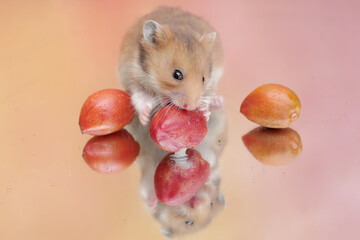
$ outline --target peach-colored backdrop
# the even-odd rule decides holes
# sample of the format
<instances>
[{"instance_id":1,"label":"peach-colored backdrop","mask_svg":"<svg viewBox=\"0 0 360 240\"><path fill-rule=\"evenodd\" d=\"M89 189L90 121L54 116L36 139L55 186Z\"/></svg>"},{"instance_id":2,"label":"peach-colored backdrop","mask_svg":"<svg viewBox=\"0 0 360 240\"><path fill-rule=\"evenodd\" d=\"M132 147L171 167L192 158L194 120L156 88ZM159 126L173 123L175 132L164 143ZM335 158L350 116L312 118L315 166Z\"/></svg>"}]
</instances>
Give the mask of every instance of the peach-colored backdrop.
<instances>
[{"instance_id":1,"label":"peach-colored backdrop","mask_svg":"<svg viewBox=\"0 0 360 240\"><path fill-rule=\"evenodd\" d=\"M82 148L90 137L81 135L78 125L79 110L87 96L102 88L121 88L117 80L116 68L122 36L137 18L163 4L182 7L207 19L217 29L225 48L226 70L218 91L225 96L229 128L229 142L220 161L222 179L221 188L227 203L226 209L215 218L209 227L184 239L248 239L255 240L322 239L326 240L359 239L360 205L360 108L360 5L359 1L305 0L218 1L214 0L188 1L93 0L85 1L60 0L46 1L14 1L0 2L0 147L1 151L0 170L0 239L9 240L32 239L85 239L92 240L107 239L161 239L160 226L146 210L139 194L140 173L135 164L120 174L105 176L92 171L82 160ZM257 126L239 113L239 106L247 94L258 86L270 82L283 84L296 91L302 103L300 118L291 126L301 135L303 146L302 155L286 166L267 166L254 159L242 143L241 136Z\"/></svg>"}]
</instances>

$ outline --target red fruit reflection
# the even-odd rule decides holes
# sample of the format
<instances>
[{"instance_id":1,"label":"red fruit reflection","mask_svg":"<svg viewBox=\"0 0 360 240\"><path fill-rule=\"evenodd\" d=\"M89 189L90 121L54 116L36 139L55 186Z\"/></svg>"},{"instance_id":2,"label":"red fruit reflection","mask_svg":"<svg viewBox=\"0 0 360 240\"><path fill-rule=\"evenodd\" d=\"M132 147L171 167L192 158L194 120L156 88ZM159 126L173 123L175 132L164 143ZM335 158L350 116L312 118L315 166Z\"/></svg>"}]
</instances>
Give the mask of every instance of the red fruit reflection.
<instances>
[{"instance_id":1,"label":"red fruit reflection","mask_svg":"<svg viewBox=\"0 0 360 240\"><path fill-rule=\"evenodd\" d=\"M140 145L135 141L133 137L129 132L124 129L119 131L108 135L102 136L95 136L89 140L84 148L83 153L83 157L87 164L94 170L100 173L117 173L125 169L130 165L131 165L138 155L140 150Z\"/></svg>"},{"instance_id":2,"label":"red fruit reflection","mask_svg":"<svg viewBox=\"0 0 360 240\"><path fill-rule=\"evenodd\" d=\"M269 165L282 165L287 164L291 162L301 153L302 149L302 144L301 139L298 133L291 128L279 129L273 129L262 127L258 127L248 133L242 137L243 142L252 155L258 160L263 163Z\"/></svg>"},{"instance_id":3,"label":"red fruit reflection","mask_svg":"<svg viewBox=\"0 0 360 240\"><path fill-rule=\"evenodd\" d=\"M206 181L210 173L210 164L202 158L200 153L193 149L186 150L187 158L183 160L174 160L171 158L171 154L167 155L159 164L156 170L154 178L155 188L157 198L162 202L168 205L178 206L191 199L199 190Z\"/></svg>"}]
</instances>

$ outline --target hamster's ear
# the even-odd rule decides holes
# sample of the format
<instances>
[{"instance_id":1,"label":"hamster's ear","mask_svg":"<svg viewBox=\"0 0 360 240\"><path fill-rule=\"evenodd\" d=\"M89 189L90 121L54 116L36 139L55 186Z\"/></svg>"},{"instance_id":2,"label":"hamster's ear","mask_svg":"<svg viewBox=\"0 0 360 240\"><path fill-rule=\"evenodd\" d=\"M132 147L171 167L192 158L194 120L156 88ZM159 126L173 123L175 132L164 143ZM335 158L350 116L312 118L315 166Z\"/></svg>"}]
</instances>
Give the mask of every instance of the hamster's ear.
<instances>
[{"instance_id":1,"label":"hamster's ear","mask_svg":"<svg viewBox=\"0 0 360 240\"><path fill-rule=\"evenodd\" d=\"M216 32L211 32L213 33L210 33L206 35L202 36L200 41L204 44L204 46L208 48L212 48L214 44L216 39L216 34L217 36Z\"/></svg>"},{"instance_id":2,"label":"hamster's ear","mask_svg":"<svg viewBox=\"0 0 360 240\"><path fill-rule=\"evenodd\" d=\"M149 44L153 45L157 43L157 40L161 39L159 38L164 38L164 33L163 28L160 24L155 21L151 20L149 20L145 22L143 26L143 34L145 41Z\"/></svg>"}]
</instances>

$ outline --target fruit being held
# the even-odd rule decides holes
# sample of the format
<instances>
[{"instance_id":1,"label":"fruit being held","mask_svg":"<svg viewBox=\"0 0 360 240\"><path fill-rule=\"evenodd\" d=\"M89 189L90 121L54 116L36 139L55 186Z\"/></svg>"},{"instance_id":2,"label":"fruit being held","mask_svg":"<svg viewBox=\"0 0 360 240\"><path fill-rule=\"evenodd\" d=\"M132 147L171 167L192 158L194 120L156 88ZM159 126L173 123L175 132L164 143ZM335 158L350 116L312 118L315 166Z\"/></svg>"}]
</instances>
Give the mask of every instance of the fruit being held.
<instances>
[{"instance_id":1,"label":"fruit being held","mask_svg":"<svg viewBox=\"0 0 360 240\"><path fill-rule=\"evenodd\" d=\"M100 173L116 173L121 171L125 169L134 162L139 153L140 149L140 145L136 142L131 134L127 130L123 129L119 131L108 135L102 136L96 136L90 139L85 146L83 152L83 157L87 164L94 170Z\"/></svg>"},{"instance_id":2,"label":"fruit being held","mask_svg":"<svg viewBox=\"0 0 360 240\"><path fill-rule=\"evenodd\" d=\"M113 89L106 89L97 92L89 96L83 105L81 111L80 115L79 122L80 127L83 134L98 135L105 135L119 130L131 122L134 115L135 111L131 103L130 96L125 92L121 90Z\"/></svg>"},{"instance_id":3,"label":"fruit being held","mask_svg":"<svg viewBox=\"0 0 360 240\"><path fill-rule=\"evenodd\" d=\"M266 127L275 128L285 128L291 125L291 123L299 117L301 105L299 99L295 93L287 87L277 84L266 84L257 88L252 92L248 95L242 103L240 108L240 112L246 116L249 120Z\"/></svg>"},{"instance_id":4,"label":"fruit being held","mask_svg":"<svg viewBox=\"0 0 360 240\"><path fill-rule=\"evenodd\" d=\"M178 206L188 201L196 194L206 181L210 173L210 164L202 158L200 153L193 149L186 149L187 158L180 161L172 159L171 154L167 155L159 164L156 170L154 178L155 189L157 197L160 201L168 205Z\"/></svg>"},{"instance_id":5,"label":"fruit being held","mask_svg":"<svg viewBox=\"0 0 360 240\"><path fill-rule=\"evenodd\" d=\"M176 152L181 149L188 148L192 148L200 144L203 139L207 133L206 119L201 112L197 111L190 111L176 107L172 106L165 106L158 111L154 116L150 124L150 135L154 142L161 148L166 151L171 152Z\"/></svg>"}]
</instances>

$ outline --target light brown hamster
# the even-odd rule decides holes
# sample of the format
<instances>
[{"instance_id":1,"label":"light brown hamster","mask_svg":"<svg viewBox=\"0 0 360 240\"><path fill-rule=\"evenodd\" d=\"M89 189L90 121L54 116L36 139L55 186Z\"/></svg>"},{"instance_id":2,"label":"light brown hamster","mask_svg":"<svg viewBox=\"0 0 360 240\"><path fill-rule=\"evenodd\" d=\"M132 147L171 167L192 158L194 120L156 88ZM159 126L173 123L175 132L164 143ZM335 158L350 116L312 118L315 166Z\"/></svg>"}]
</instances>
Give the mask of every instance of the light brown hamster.
<instances>
[{"instance_id":1,"label":"light brown hamster","mask_svg":"<svg viewBox=\"0 0 360 240\"><path fill-rule=\"evenodd\" d=\"M206 21L199 17L178 8L160 7L142 18L128 31L124 38L120 54L119 75L122 85L131 96L132 101L142 125L147 125L153 110L160 104L173 104L181 108L192 110L197 109L203 112L204 116L209 119L211 108L222 108L223 98L215 93L216 88L223 71L223 52L219 38L213 28Z\"/></svg>"}]
</instances>

